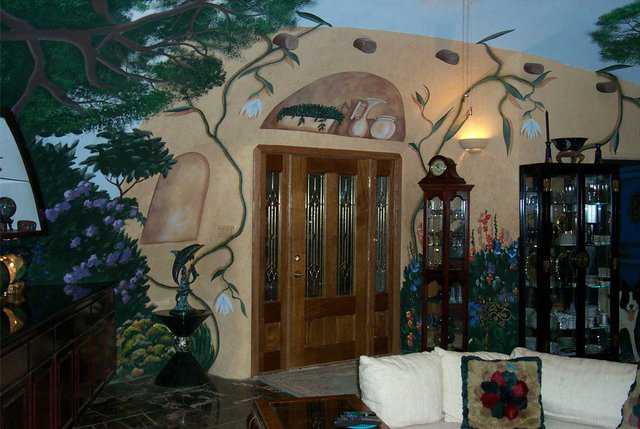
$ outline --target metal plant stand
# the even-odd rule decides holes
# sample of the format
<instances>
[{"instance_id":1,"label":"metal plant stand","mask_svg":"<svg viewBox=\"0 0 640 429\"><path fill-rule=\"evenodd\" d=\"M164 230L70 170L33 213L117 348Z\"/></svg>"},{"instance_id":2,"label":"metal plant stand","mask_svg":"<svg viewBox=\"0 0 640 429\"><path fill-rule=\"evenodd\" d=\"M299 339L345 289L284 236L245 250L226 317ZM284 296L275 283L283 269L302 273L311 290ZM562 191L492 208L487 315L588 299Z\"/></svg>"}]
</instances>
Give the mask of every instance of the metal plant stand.
<instances>
[{"instance_id":1,"label":"metal plant stand","mask_svg":"<svg viewBox=\"0 0 640 429\"><path fill-rule=\"evenodd\" d=\"M163 324L167 326L175 336L175 346L176 352L174 355L156 377L155 382L157 385L167 387L184 387L195 386L205 384L209 382L206 372L200 365L191 352L191 336L211 313L207 310L191 309L184 312L179 312L172 310L161 310L153 312L154 316Z\"/></svg>"}]
</instances>

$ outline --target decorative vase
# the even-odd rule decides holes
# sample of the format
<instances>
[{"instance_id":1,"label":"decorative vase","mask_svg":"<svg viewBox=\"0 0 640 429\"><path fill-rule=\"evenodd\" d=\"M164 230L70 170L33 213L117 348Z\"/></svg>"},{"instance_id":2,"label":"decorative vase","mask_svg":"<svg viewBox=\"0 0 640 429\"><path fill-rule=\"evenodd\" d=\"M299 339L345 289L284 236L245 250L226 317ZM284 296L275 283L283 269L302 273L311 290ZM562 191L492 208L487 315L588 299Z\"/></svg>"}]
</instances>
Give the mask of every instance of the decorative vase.
<instances>
[{"instance_id":1,"label":"decorative vase","mask_svg":"<svg viewBox=\"0 0 640 429\"><path fill-rule=\"evenodd\" d=\"M359 101L355 108L350 118L352 122L349 129L349 134L354 137L364 137L369 129L367 118L370 111L373 107L379 104L385 103L385 101L377 98L366 98L365 101Z\"/></svg>"},{"instance_id":2,"label":"decorative vase","mask_svg":"<svg viewBox=\"0 0 640 429\"><path fill-rule=\"evenodd\" d=\"M392 137L396 130L396 119L394 116L386 115L382 115L377 117L373 124L371 125L370 132L373 137L380 140L387 140Z\"/></svg>"}]
</instances>

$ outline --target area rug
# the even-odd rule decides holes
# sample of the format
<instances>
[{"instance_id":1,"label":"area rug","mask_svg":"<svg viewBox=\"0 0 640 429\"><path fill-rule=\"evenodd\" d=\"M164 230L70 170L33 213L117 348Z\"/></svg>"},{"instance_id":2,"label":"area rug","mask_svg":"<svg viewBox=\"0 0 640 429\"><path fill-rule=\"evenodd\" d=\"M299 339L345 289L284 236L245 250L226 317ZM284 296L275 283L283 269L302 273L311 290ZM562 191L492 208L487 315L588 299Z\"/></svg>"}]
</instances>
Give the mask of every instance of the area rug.
<instances>
[{"instance_id":1,"label":"area rug","mask_svg":"<svg viewBox=\"0 0 640 429\"><path fill-rule=\"evenodd\" d=\"M293 369L265 374L257 376L257 380L296 397L319 396L346 394L352 394L359 395L357 380L357 360L352 360L338 363Z\"/></svg>"}]
</instances>

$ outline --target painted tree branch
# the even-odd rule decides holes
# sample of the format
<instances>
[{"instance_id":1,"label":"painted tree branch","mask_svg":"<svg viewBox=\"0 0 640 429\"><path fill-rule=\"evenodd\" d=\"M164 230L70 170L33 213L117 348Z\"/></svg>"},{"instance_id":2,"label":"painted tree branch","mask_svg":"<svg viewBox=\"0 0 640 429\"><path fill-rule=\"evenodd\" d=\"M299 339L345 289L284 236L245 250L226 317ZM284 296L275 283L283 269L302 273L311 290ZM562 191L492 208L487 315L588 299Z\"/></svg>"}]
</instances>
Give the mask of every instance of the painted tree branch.
<instances>
[{"instance_id":1,"label":"painted tree branch","mask_svg":"<svg viewBox=\"0 0 640 429\"><path fill-rule=\"evenodd\" d=\"M150 23L172 18L177 22L179 17L191 13L192 22L188 29L181 34L171 36L173 44L167 44L161 47L176 47L193 36L193 26L199 14L205 9L215 10L227 16L243 13L205 0L195 0L183 3L170 9L150 14L129 22L121 23L114 23L106 0L92 0L91 5L95 12L112 25L83 29L49 28L36 28L28 22L0 8L0 24L9 30L2 31L2 41L18 41L25 42L29 48L34 63L34 67L27 86L12 109L18 117L37 88L41 87L48 91L59 103L75 109L82 109L82 105L76 102L63 90L52 82L47 75L44 66L45 61L40 42L45 41L61 42L71 44L79 50L83 58L85 76L90 85L98 89L110 87L98 79L97 66L98 62L122 77L157 83L163 82L150 76L132 72L110 62L100 54L100 50L110 41L117 41L135 52L142 52L152 55L162 55L183 67L187 64L178 56L163 50L154 51L161 46L151 48L137 44L124 36L125 33L138 29ZM95 47L91 41L102 38L101 42ZM202 55L202 50L194 50Z\"/></svg>"}]
</instances>

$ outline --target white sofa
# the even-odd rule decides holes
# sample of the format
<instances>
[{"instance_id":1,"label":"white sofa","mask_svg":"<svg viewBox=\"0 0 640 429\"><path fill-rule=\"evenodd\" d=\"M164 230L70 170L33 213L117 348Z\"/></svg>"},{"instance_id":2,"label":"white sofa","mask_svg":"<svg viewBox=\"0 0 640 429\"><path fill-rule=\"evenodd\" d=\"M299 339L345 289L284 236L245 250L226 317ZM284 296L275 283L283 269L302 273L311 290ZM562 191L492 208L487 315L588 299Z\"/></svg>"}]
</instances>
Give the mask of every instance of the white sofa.
<instances>
[{"instance_id":1,"label":"white sofa","mask_svg":"<svg viewBox=\"0 0 640 429\"><path fill-rule=\"evenodd\" d=\"M491 360L529 356L539 356L542 362L542 402L544 413L544 424L546 429L604 429L615 428L620 423L622 406L636 377L637 365L596 360L564 357L537 352L518 347L509 355L485 352L461 354L437 348L432 352L374 358L364 356L360 357L359 380L362 400L392 428L415 429L459 429L462 421L462 405L461 356L474 355Z\"/></svg>"}]
</instances>

